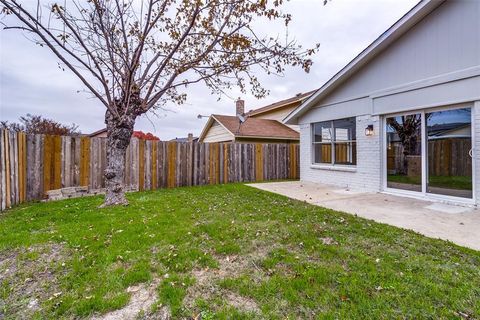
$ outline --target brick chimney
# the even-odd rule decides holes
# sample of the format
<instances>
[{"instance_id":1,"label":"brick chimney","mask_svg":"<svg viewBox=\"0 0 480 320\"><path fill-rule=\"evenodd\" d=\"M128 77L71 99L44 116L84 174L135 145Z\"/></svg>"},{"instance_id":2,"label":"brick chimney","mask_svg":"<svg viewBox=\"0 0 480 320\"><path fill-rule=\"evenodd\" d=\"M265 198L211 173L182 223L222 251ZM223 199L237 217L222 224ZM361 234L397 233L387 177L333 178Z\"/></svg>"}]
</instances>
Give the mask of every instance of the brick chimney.
<instances>
[{"instance_id":1,"label":"brick chimney","mask_svg":"<svg viewBox=\"0 0 480 320\"><path fill-rule=\"evenodd\" d=\"M242 115L245 113L245 101L239 98L238 99L236 102L236 114L237 116Z\"/></svg>"},{"instance_id":2,"label":"brick chimney","mask_svg":"<svg viewBox=\"0 0 480 320\"><path fill-rule=\"evenodd\" d=\"M189 142L193 142L193 133L188 133L188 137L187 141Z\"/></svg>"}]
</instances>

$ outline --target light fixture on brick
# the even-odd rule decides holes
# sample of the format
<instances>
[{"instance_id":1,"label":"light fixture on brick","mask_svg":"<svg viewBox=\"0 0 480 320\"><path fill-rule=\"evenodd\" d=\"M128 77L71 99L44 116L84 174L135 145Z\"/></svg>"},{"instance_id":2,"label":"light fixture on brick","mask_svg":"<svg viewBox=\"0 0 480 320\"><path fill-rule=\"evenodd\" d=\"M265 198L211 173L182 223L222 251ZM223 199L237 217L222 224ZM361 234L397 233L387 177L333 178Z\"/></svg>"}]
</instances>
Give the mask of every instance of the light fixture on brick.
<instances>
[{"instance_id":1,"label":"light fixture on brick","mask_svg":"<svg viewBox=\"0 0 480 320\"><path fill-rule=\"evenodd\" d=\"M374 129L373 125L368 125L365 129L365 135L368 136L373 136L374 134Z\"/></svg>"}]
</instances>

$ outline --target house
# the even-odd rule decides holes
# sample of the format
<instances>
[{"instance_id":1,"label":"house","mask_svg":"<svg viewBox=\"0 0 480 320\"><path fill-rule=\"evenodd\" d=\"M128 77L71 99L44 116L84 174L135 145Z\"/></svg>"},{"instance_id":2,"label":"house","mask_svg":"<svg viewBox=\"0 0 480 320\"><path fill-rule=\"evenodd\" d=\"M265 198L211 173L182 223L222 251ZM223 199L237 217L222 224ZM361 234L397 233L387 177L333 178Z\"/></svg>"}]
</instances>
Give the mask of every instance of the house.
<instances>
[{"instance_id":1,"label":"house","mask_svg":"<svg viewBox=\"0 0 480 320\"><path fill-rule=\"evenodd\" d=\"M193 133L188 133L188 135L187 137L183 137L179 138L177 137L173 139L172 139L169 141L182 143L191 142L197 142L199 138L193 136Z\"/></svg>"},{"instance_id":2,"label":"house","mask_svg":"<svg viewBox=\"0 0 480 320\"><path fill-rule=\"evenodd\" d=\"M151 133L145 133L142 131L133 131L132 137L145 140L152 140L159 141L160 139L156 136ZM104 128L99 130L87 135L85 135L91 138L107 138L107 128Z\"/></svg>"},{"instance_id":3,"label":"house","mask_svg":"<svg viewBox=\"0 0 480 320\"><path fill-rule=\"evenodd\" d=\"M284 119L285 124L300 126L300 162L301 180L328 184L366 191L389 193L457 203L480 204L480 1L460 0L425 0L420 2Z\"/></svg>"},{"instance_id":4,"label":"house","mask_svg":"<svg viewBox=\"0 0 480 320\"><path fill-rule=\"evenodd\" d=\"M293 97L283 100L274 103L245 113L244 101L240 99L236 101L235 112L236 116L211 114L199 138L200 142L236 142L281 143L298 143L299 140L298 125L286 125L282 123L283 118L296 108L307 98L314 92L299 93Z\"/></svg>"},{"instance_id":5,"label":"house","mask_svg":"<svg viewBox=\"0 0 480 320\"><path fill-rule=\"evenodd\" d=\"M88 137L93 138L106 138L107 136L107 128L103 128L103 129L98 130L88 135Z\"/></svg>"}]
</instances>

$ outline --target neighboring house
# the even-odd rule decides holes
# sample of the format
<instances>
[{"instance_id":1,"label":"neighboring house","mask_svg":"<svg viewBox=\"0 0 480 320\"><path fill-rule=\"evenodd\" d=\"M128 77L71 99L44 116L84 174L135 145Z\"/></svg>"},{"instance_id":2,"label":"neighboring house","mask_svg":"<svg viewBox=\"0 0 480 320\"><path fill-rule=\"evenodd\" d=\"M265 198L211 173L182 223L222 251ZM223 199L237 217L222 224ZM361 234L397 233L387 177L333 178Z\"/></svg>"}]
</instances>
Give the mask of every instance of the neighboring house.
<instances>
[{"instance_id":1,"label":"neighboring house","mask_svg":"<svg viewBox=\"0 0 480 320\"><path fill-rule=\"evenodd\" d=\"M294 125L286 125L281 122L283 118L300 105L304 100L310 96L313 92L303 93L295 96L245 113L244 101L239 99L236 103L236 116L222 115L211 114L199 138L200 142L244 142L273 143L298 143L299 139L298 126Z\"/></svg>"},{"instance_id":2,"label":"neighboring house","mask_svg":"<svg viewBox=\"0 0 480 320\"><path fill-rule=\"evenodd\" d=\"M93 138L106 138L107 136L107 129L105 128L98 130L88 135L88 137Z\"/></svg>"},{"instance_id":3,"label":"neighboring house","mask_svg":"<svg viewBox=\"0 0 480 320\"><path fill-rule=\"evenodd\" d=\"M449 123L447 124L437 124L427 128L428 134L429 139L439 138L462 137L471 137L472 133L471 123L464 124L466 123Z\"/></svg>"},{"instance_id":4,"label":"neighboring house","mask_svg":"<svg viewBox=\"0 0 480 320\"><path fill-rule=\"evenodd\" d=\"M197 142L199 138L198 137L194 137L192 133L189 133L187 137L178 138L172 139L169 141L182 143L191 142Z\"/></svg>"},{"instance_id":5,"label":"neighboring house","mask_svg":"<svg viewBox=\"0 0 480 320\"><path fill-rule=\"evenodd\" d=\"M153 133L145 133L142 131L134 131L131 137L135 137L141 139L148 140L152 140L159 141L160 139L152 134ZM88 137L93 138L106 138L107 136L107 130L108 129L104 128L87 135Z\"/></svg>"},{"instance_id":6,"label":"neighboring house","mask_svg":"<svg viewBox=\"0 0 480 320\"><path fill-rule=\"evenodd\" d=\"M424 0L418 4L327 82L301 105L284 119L284 123L300 126L301 180L335 185L359 190L376 192L380 191L410 196L471 204L480 204L480 1L462 0Z\"/></svg>"}]
</instances>

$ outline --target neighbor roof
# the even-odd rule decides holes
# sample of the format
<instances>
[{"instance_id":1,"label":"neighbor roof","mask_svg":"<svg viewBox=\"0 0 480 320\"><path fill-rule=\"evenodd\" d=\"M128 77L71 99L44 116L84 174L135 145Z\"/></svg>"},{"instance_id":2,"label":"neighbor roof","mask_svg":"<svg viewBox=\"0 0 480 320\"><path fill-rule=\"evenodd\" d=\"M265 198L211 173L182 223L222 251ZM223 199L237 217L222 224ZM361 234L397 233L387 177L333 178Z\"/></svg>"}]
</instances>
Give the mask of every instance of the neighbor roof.
<instances>
[{"instance_id":1,"label":"neighbor roof","mask_svg":"<svg viewBox=\"0 0 480 320\"><path fill-rule=\"evenodd\" d=\"M308 97L313 94L316 90L314 90L304 93L299 93L297 94L293 97L279 101L263 107L253 110L251 110L245 114L248 116L253 116L280 108L290 105L297 102L301 102Z\"/></svg>"},{"instance_id":2,"label":"neighbor roof","mask_svg":"<svg viewBox=\"0 0 480 320\"><path fill-rule=\"evenodd\" d=\"M249 117L248 116L242 124L237 116L217 115L211 115L207 124L204 130L200 136L201 141L204 137L204 136L215 120L236 138L252 138L275 139L295 140L299 140L299 133L285 125L275 120L262 119Z\"/></svg>"},{"instance_id":3,"label":"neighbor roof","mask_svg":"<svg viewBox=\"0 0 480 320\"><path fill-rule=\"evenodd\" d=\"M88 134L89 137L93 137L97 135L102 134L102 133L107 132L107 128L103 128L103 129L98 130L90 134Z\"/></svg>"},{"instance_id":4,"label":"neighbor roof","mask_svg":"<svg viewBox=\"0 0 480 320\"><path fill-rule=\"evenodd\" d=\"M367 64L378 54L413 27L417 23L442 4L446 0L422 0L387 30L329 80L300 106L291 112L284 120L285 123L294 124L294 120L304 113L313 105L318 102Z\"/></svg>"},{"instance_id":5,"label":"neighbor roof","mask_svg":"<svg viewBox=\"0 0 480 320\"><path fill-rule=\"evenodd\" d=\"M169 140L169 141L182 143L189 142L190 137L179 137L181 138L176 137L176 138ZM196 141L200 138L196 137L191 137L192 141Z\"/></svg>"}]
</instances>

